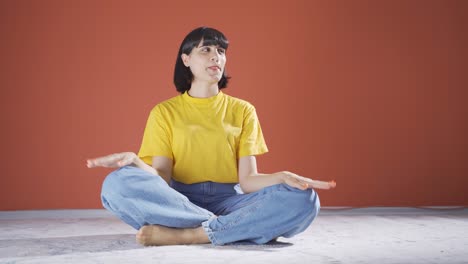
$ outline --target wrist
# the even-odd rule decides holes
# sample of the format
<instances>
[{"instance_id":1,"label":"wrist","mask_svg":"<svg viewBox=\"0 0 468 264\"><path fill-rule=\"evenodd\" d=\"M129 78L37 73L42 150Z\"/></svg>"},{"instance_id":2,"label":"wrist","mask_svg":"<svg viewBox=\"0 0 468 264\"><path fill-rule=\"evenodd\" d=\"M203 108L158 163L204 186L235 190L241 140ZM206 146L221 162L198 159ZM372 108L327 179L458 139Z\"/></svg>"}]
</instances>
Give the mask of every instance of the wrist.
<instances>
[{"instance_id":1,"label":"wrist","mask_svg":"<svg viewBox=\"0 0 468 264\"><path fill-rule=\"evenodd\" d=\"M132 163L135 164L137 163L139 159L137 155L134 153L132 153L133 156Z\"/></svg>"},{"instance_id":2,"label":"wrist","mask_svg":"<svg viewBox=\"0 0 468 264\"><path fill-rule=\"evenodd\" d=\"M130 165L134 165L135 166L140 167L141 163L145 163L134 153L132 153L132 161Z\"/></svg>"},{"instance_id":3,"label":"wrist","mask_svg":"<svg viewBox=\"0 0 468 264\"><path fill-rule=\"evenodd\" d=\"M278 180L281 183L286 183L287 174L284 172L279 172L277 173L276 173Z\"/></svg>"}]
</instances>

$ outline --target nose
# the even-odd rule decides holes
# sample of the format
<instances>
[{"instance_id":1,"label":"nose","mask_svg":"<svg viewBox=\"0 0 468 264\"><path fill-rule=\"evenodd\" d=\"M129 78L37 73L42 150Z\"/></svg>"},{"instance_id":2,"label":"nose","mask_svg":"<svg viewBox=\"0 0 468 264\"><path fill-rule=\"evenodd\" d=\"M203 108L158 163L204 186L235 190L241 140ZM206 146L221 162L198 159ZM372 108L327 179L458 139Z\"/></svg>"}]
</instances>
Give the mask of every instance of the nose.
<instances>
[{"instance_id":1,"label":"nose","mask_svg":"<svg viewBox=\"0 0 468 264\"><path fill-rule=\"evenodd\" d=\"M211 58L212 61L218 62L219 58L219 55L217 51L215 49L215 51Z\"/></svg>"}]
</instances>

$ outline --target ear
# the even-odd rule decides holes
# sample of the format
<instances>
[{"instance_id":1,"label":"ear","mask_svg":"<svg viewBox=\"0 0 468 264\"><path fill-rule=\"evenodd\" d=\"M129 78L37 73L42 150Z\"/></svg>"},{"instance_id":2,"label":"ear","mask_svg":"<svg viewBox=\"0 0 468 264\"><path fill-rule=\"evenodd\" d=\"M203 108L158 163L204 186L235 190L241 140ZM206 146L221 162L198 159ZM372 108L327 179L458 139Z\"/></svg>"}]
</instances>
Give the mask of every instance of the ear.
<instances>
[{"instance_id":1,"label":"ear","mask_svg":"<svg viewBox=\"0 0 468 264\"><path fill-rule=\"evenodd\" d=\"M185 54L183 54L182 53L181 58L183 62L186 67L189 67L189 62L190 58L189 55Z\"/></svg>"}]
</instances>

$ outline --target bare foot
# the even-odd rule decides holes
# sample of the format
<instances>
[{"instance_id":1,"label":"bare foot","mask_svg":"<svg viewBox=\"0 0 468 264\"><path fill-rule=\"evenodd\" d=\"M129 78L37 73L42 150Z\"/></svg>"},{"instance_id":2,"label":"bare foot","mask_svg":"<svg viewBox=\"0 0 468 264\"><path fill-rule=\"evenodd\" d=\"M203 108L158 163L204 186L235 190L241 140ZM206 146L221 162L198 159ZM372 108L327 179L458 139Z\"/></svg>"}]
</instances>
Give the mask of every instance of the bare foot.
<instances>
[{"instance_id":1,"label":"bare foot","mask_svg":"<svg viewBox=\"0 0 468 264\"><path fill-rule=\"evenodd\" d=\"M190 244L198 244L211 243L203 228L202 227L181 229L177 228L171 228L163 226L157 225L148 225L144 226L137 232L136 237L137 242L145 246L177 245Z\"/></svg>"}]
</instances>

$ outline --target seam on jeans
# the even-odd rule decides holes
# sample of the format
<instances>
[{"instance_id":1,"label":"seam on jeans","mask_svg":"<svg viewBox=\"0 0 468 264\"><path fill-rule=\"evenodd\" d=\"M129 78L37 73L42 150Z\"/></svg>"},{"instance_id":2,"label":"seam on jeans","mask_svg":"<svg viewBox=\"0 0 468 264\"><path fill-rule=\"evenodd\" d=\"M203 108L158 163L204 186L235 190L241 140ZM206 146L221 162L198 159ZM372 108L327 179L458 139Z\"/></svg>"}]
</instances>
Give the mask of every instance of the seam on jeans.
<instances>
[{"instance_id":1,"label":"seam on jeans","mask_svg":"<svg viewBox=\"0 0 468 264\"><path fill-rule=\"evenodd\" d=\"M215 245L225 245L225 243L219 241L215 236L215 232L221 232L233 226L233 225L238 223L241 219L245 217L246 214L250 214L253 210L257 210L260 206L260 204L256 206L245 212L239 216L236 220L231 222L220 229L216 230L214 230L210 228L210 223L214 220L218 218L216 217L210 218L210 219L204 222L202 222L202 225L204 229L208 235L209 240ZM257 201L260 201L258 202L265 200L263 199Z\"/></svg>"},{"instance_id":2,"label":"seam on jeans","mask_svg":"<svg viewBox=\"0 0 468 264\"><path fill-rule=\"evenodd\" d=\"M257 200L250 204L253 206L244 212L240 212L242 213L234 220L226 224L226 225L219 229L214 231L223 231L237 224L239 221L259 208L261 204L267 197L262 197L262 199ZM255 204L257 203L256 207L252 205L256 205ZM244 208L242 208L238 210L242 210Z\"/></svg>"},{"instance_id":3,"label":"seam on jeans","mask_svg":"<svg viewBox=\"0 0 468 264\"><path fill-rule=\"evenodd\" d=\"M143 226L146 221L144 221L145 219L144 215L137 206L130 202L131 207L133 211L131 215L132 219L134 222L138 222L138 221L142 223L141 226ZM126 200L130 199L131 201L132 197L124 196L121 192L117 192L119 193L114 193L110 196L116 197L119 201L113 204L120 204L122 200ZM128 214L128 212L120 210L120 206L119 205L116 209L114 205L113 211L117 214L115 215L119 215L123 216Z\"/></svg>"}]
</instances>

